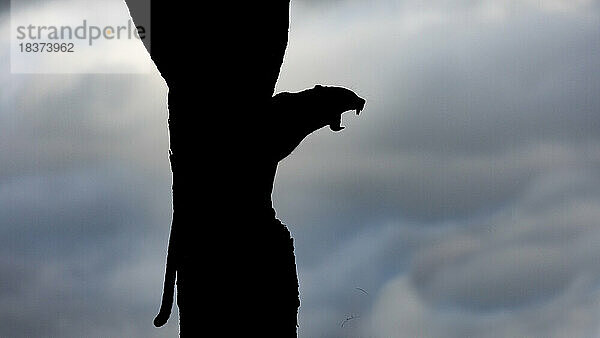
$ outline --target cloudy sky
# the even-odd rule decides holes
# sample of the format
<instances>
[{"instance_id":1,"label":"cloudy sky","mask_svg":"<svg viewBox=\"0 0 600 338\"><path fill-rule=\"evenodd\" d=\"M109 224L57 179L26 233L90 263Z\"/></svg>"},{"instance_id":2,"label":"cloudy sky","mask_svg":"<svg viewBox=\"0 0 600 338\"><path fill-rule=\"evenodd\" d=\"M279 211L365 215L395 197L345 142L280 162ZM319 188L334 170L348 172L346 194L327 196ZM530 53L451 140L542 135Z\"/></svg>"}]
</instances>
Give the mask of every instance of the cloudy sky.
<instances>
[{"instance_id":1,"label":"cloudy sky","mask_svg":"<svg viewBox=\"0 0 600 338\"><path fill-rule=\"evenodd\" d=\"M301 292L299 337L600 337L600 30L600 2L589 0L464 0L373 0L294 0L292 7L290 41L277 91L305 89L317 83L345 85L369 100L362 116L344 116L345 131L333 134L327 128L312 135L280 165L274 191L274 208L294 235ZM176 320L157 330L151 323L159 304L171 209L165 84L156 69L147 74L93 74L99 65L91 63L87 72L68 75L10 74L10 17L5 0L0 17L0 189L0 337L176 337ZM148 55L140 51L109 60L134 64L149 61ZM116 11L126 10L118 0L109 1ZM349 316L357 317L340 326ZM105 53L119 53L106 47Z\"/></svg>"}]
</instances>

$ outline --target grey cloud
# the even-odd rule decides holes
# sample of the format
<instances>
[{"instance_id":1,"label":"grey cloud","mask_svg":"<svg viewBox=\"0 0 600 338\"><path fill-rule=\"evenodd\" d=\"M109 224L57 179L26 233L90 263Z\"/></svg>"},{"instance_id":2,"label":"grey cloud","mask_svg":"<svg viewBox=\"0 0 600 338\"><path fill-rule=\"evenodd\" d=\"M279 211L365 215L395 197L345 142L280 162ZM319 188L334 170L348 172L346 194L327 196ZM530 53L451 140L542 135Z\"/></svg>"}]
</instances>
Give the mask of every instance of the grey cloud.
<instances>
[{"instance_id":1,"label":"grey cloud","mask_svg":"<svg viewBox=\"0 0 600 338\"><path fill-rule=\"evenodd\" d=\"M596 266L599 253L595 244L600 237L597 174L578 170L551 173L527 186L524 193L510 205L493 214L459 224L450 221L436 227L403 223L375 225L366 233L359 233L354 239L346 241L322 262L320 267L301 280L306 283L303 300L313 303L309 314L300 316L308 321L319 315L324 326L309 331L308 337L325 331L328 336L423 337L512 337L517 336L540 337L588 337L595 329L594 315L600 310L600 298L596 287L600 274ZM394 261L409 261L410 269L405 269L403 264L397 271L396 276L368 278L379 275L372 270L383 269L374 262L385 262L386 271L391 272ZM342 318L349 313L359 314L362 318L344 331L334 325L332 319ZM365 301L348 291L358 282L366 285L372 296ZM577 194L573 188L573 181L580 182L581 193L596 187L595 194ZM547 200L542 208L531 200ZM321 277L317 282L312 280L312 273ZM328 300L326 295L336 295L336 300ZM548 189L539 194L540 185ZM362 240L364 247L354 247Z\"/></svg>"},{"instance_id":2,"label":"grey cloud","mask_svg":"<svg viewBox=\"0 0 600 338\"><path fill-rule=\"evenodd\" d=\"M556 200L541 210L537 208L530 209L519 200L503 212L456 231L448 232L416 251L409 272L402 274L383 288L371 319L376 326L368 328L382 336L406 337L411 335L398 326L399 332L389 333L395 326L394 319L410 328L427 325L425 337L461 337L468 331L470 336L484 337L493 336L510 337L514 336L547 337L587 336L597 328L590 317L582 317L580 322L571 316L571 311L587 311L598 314L600 301L596 285L600 277L596 262L600 254L594 244L600 237L600 228L597 223L599 198L597 190L595 196L586 198L587 208L582 208L582 203L573 203L570 199ZM558 230L578 233L558 238L545 234ZM565 186L550 193L556 196L564 194L570 187ZM583 178L589 183L597 181L597 176L588 175ZM577 171L564 176L579 175ZM533 183L528 190L536 190ZM391 289L398 293L391 296Z\"/></svg>"},{"instance_id":3,"label":"grey cloud","mask_svg":"<svg viewBox=\"0 0 600 338\"><path fill-rule=\"evenodd\" d=\"M515 336L548 337L588 336L596 328L591 314L600 312L600 299L595 286L600 279L600 272L596 265L600 253L595 245L600 237L600 228L597 223L600 198L597 173L575 169L549 173L528 185L515 201L498 212L460 223L450 221L437 225L401 223L372 224L370 229L343 241L318 264L312 267L299 265L303 295L301 319L306 337L324 333L333 337L350 335L384 337L411 337L416 334L426 337L511 337ZM350 313L358 314L362 317L344 331L334 324ZM365 287L370 293L369 298L352 292L355 286ZM581 310L587 316L579 321L570 316ZM317 328L314 321L321 323Z\"/></svg>"},{"instance_id":4,"label":"grey cloud","mask_svg":"<svg viewBox=\"0 0 600 338\"><path fill-rule=\"evenodd\" d=\"M568 19L545 23L540 17L523 17L515 23L484 29L475 36L464 30L441 36L433 42L435 48L418 42L415 49L403 52L412 62L404 66L405 71L394 78L411 83L410 90L388 98L399 101L393 113L400 116L388 119L391 123L381 131L383 147L390 147L390 152L403 149L454 154L494 153L532 142L573 141L597 139L598 117L595 113L600 105L594 94L600 89L597 71L600 62L592 56L598 43L597 35L592 33L597 25L595 21ZM564 31L564 24L572 28Z\"/></svg>"},{"instance_id":5,"label":"grey cloud","mask_svg":"<svg viewBox=\"0 0 600 338\"><path fill-rule=\"evenodd\" d=\"M156 203L148 198L159 191L158 186L127 172L117 174L120 170L96 168L78 173L56 177L26 177L3 183L0 192L0 218L3 224L1 258L13 264L2 265L2 275L10 276L11 283L3 285L3 301L0 310L6 320L14 320L0 328L1 335L13 337L28 336L44 337L55 336L71 337L82 336L96 337L117 336L166 336L176 328L172 323L170 328L160 331L154 329L151 323L158 300L157 293L141 292L146 289L160 290L170 212L168 208L154 210L150 207ZM168 207L168 190L164 190L159 203ZM169 187L168 180L161 185Z\"/></svg>"},{"instance_id":6,"label":"grey cloud","mask_svg":"<svg viewBox=\"0 0 600 338\"><path fill-rule=\"evenodd\" d=\"M8 75L5 81L10 82L8 110L15 113L3 115L2 134L0 138L3 150L0 157L4 163L3 175L11 175L39 170L64 170L69 167L115 160L126 160L134 150L141 153L136 154L138 160L146 160L149 164L148 169L159 168L163 171L167 161L156 161L155 149L162 149L165 160L168 153L165 99L166 90L156 76L144 75L126 77L118 75L84 75L80 76L58 75L45 75L32 76ZM137 103L142 97L147 98L142 102ZM145 130L154 130L150 134ZM67 91L69 96L64 96Z\"/></svg>"}]
</instances>

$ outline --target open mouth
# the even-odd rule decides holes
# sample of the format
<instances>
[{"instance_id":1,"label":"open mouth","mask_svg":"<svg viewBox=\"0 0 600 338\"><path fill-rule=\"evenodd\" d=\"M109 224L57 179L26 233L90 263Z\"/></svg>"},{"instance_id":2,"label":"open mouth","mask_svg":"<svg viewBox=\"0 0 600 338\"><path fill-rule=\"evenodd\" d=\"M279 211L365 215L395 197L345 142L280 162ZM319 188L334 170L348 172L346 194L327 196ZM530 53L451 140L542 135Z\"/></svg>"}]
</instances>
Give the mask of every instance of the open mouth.
<instances>
[{"instance_id":1,"label":"open mouth","mask_svg":"<svg viewBox=\"0 0 600 338\"><path fill-rule=\"evenodd\" d=\"M340 131L344 129L345 127L341 125L341 114L337 116L337 118L330 123L329 126L332 131ZM359 115L364 108L366 102L364 99L360 99L357 103L355 107L357 108L349 109L347 110L355 110L357 116L358 115Z\"/></svg>"}]
</instances>

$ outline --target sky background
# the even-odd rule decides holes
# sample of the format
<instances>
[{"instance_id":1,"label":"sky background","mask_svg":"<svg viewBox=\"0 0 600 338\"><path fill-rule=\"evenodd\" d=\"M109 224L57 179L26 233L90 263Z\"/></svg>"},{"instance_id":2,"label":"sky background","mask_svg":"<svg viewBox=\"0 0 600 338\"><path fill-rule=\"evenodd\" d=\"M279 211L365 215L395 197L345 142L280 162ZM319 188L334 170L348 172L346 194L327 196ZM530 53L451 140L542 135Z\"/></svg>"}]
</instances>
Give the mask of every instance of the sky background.
<instances>
[{"instance_id":1,"label":"sky background","mask_svg":"<svg viewBox=\"0 0 600 338\"><path fill-rule=\"evenodd\" d=\"M600 337L600 25L600 2L588 0L455 1L439 0L347 0L327 1L293 0L289 44L277 91L297 91L318 83L350 87L368 100L364 114L344 116L345 131L335 134L326 129L314 133L279 166L273 198L278 217L289 227L295 239L301 299L299 337ZM160 301L171 211L166 99L167 87L156 69L148 74L19 75L10 73L10 18L6 1L0 4L0 228L0 337L176 337L176 319L160 330L151 325ZM132 53L118 62L149 62L148 54ZM119 11L127 10L118 0L104 1ZM341 327L340 323L351 314L357 317Z\"/></svg>"}]
</instances>

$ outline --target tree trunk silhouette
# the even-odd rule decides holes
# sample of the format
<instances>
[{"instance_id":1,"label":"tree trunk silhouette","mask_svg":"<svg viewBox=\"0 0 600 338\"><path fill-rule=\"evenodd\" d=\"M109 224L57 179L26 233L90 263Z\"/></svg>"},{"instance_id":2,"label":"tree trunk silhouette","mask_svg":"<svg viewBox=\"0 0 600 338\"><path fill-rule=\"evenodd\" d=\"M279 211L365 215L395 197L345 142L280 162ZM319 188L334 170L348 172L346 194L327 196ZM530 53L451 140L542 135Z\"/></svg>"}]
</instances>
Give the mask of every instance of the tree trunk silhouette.
<instances>
[{"instance_id":1,"label":"tree trunk silhouette","mask_svg":"<svg viewBox=\"0 0 600 338\"><path fill-rule=\"evenodd\" d=\"M341 130L340 115L349 110L362 111L365 101L345 88L316 86L300 93L273 94L287 44L289 21L289 1L178 3L152 0L151 55L169 88L168 103L174 209L161 309L154 325L161 326L169 318L175 280L181 337L200 337L216 330L219 336L244 336L253 333L277 337L293 337L297 335L298 287L293 242L287 228L276 219L271 200L272 189L278 162L287 156L310 133L326 125L335 131ZM291 119L295 112L303 114L300 120Z\"/></svg>"}]
</instances>

